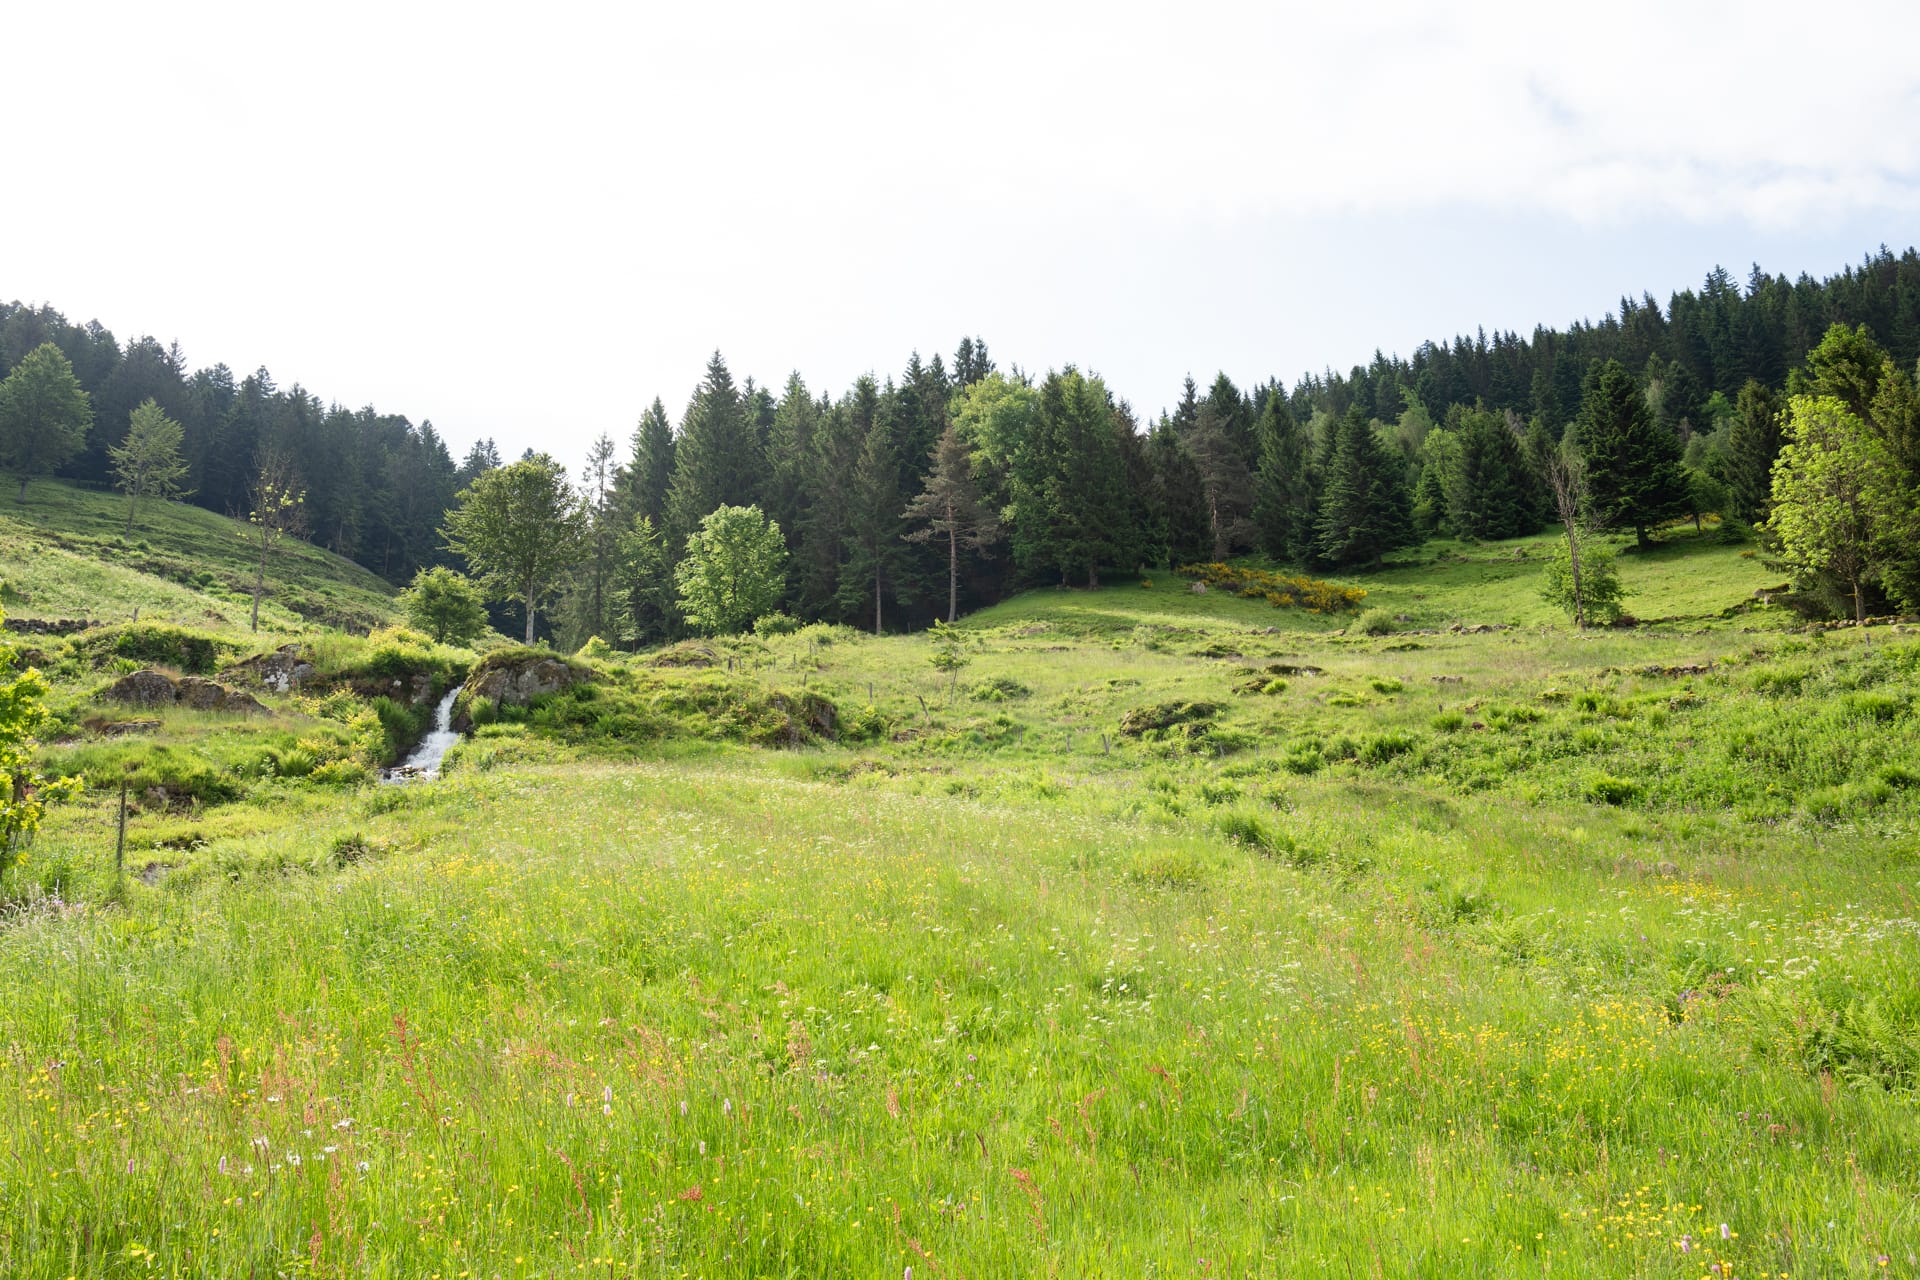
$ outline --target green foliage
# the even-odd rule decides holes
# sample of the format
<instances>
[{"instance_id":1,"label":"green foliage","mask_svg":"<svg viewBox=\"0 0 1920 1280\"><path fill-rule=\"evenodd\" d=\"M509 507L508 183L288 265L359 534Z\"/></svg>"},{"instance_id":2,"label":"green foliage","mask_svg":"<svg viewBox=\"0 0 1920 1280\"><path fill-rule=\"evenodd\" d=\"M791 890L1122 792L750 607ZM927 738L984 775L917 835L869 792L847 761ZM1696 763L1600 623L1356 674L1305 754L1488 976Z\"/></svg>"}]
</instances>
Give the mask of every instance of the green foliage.
<instances>
[{"instance_id":1,"label":"green foliage","mask_svg":"<svg viewBox=\"0 0 1920 1280\"><path fill-rule=\"evenodd\" d=\"M1586 517L1597 528L1631 528L1640 546L1647 546L1649 529L1688 510L1688 497L1678 437L1670 427L1654 420L1635 378L1617 361L1610 360L1596 366L1589 376L1572 437L1583 459L1586 484Z\"/></svg>"},{"instance_id":2,"label":"green foliage","mask_svg":"<svg viewBox=\"0 0 1920 1280\"><path fill-rule=\"evenodd\" d=\"M1216 562L1184 565L1178 570L1181 574L1214 589L1224 590L1247 599L1261 599L1277 608L1301 608L1313 613L1336 613L1355 608L1367 593L1364 589L1347 587L1299 575L1291 575Z\"/></svg>"},{"instance_id":3,"label":"green foliage","mask_svg":"<svg viewBox=\"0 0 1920 1280\"><path fill-rule=\"evenodd\" d=\"M1352 625L1351 630L1368 636L1382 636L1391 634L1398 628L1391 610L1376 607L1363 611Z\"/></svg>"},{"instance_id":4,"label":"green foliage","mask_svg":"<svg viewBox=\"0 0 1920 1280\"><path fill-rule=\"evenodd\" d=\"M1613 554L1592 539L1583 540L1580 548L1578 586L1576 591L1573 555L1570 542L1563 538L1554 543L1552 554L1543 571L1542 597L1549 603L1564 610L1571 617L1583 617L1587 625L1609 626L1622 616L1625 593Z\"/></svg>"},{"instance_id":5,"label":"green foliage","mask_svg":"<svg viewBox=\"0 0 1920 1280\"><path fill-rule=\"evenodd\" d=\"M1412 522L1412 503L1401 466L1382 445L1362 407L1357 404L1338 424L1331 462L1327 470L1318 519L1316 550L1321 560L1335 566L1379 567L1386 552L1410 545L1418 538Z\"/></svg>"},{"instance_id":6,"label":"green foliage","mask_svg":"<svg viewBox=\"0 0 1920 1280\"><path fill-rule=\"evenodd\" d=\"M49 687L35 669L20 669L12 647L0 642L0 875L13 865L39 829L48 806L74 794L79 784L75 778L46 776L37 765L35 735L49 718L45 702Z\"/></svg>"},{"instance_id":7,"label":"green foliage","mask_svg":"<svg viewBox=\"0 0 1920 1280\"><path fill-rule=\"evenodd\" d=\"M420 569L409 588L399 596L400 607L411 625L440 643L461 646L471 645L489 627L483 595L477 584L451 568L438 566Z\"/></svg>"},{"instance_id":8,"label":"green foliage","mask_svg":"<svg viewBox=\"0 0 1920 1280\"><path fill-rule=\"evenodd\" d=\"M131 536L137 502L142 496L163 500L177 499L185 493L189 467L181 451L184 438L181 424L167 416L151 396L131 412L128 432L121 444L109 448L108 453L114 467L117 485L128 497L126 533Z\"/></svg>"},{"instance_id":9,"label":"green foliage","mask_svg":"<svg viewBox=\"0 0 1920 1280\"><path fill-rule=\"evenodd\" d=\"M240 652L237 644L206 632L157 623L137 623L111 627L93 628L70 641L76 654L95 668L105 667L114 659L125 659L141 667L167 667L186 674L211 675L224 661Z\"/></svg>"},{"instance_id":10,"label":"green foliage","mask_svg":"<svg viewBox=\"0 0 1920 1280\"><path fill-rule=\"evenodd\" d=\"M672 633L677 617L671 566L664 539L654 518L644 514L634 517L631 527L618 541L614 586L621 641L636 646L659 642Z\"/></svg>"},{"instance_id":11,"label":"green foliage","mask_svg":"<svg viewBox=\"0 0 1920 1280\"><path fill-rule=\"evenodd\" d=\"M494 597L519 600L525 612L525 643L533 644L538 605L581 554L586 533L586 516L562 466L543 454L480 475L460 493L457 507L448 514L444 530L448 547L463 556L477 579Z\"/></svg>"},{"instance_id":12,"label":"green foliage","mask_svg":"<svg viewBox=\"0 0 1920 1280\"><path fill-rule=\"evenodd\" d=\"M1847 590L1856 621L1865 621L1867 587L1875 582L1888 583L1888 573L1920 538L1920 514L1888 448L1837 396L1795 396L1787 413L1786 440L1774 465L1771 514L1765 527L1779 542L1783 560L1803 578L1826 571L1835 575Z\"/></svg>"},{"instance_id":13,"label":"green foliage","mask_svg":"<svg viewBox=\"0 0 1920 1280\"><path fill-rule=\"evenodd\" d=\"M777 610L760 616L754 620L753 630L756 635L765 636L789 635L801 630L803 625L800 620L784 612Z\"/></svg>"},{"instance_id":14,"label":"green foliage","mask_svg":"<svg viewBox=\"0 0 1920 1280\"><path fill-rule=\"evenodd\" d=\"M45 342L27 353L0 384L0 464L20 477L19 501L24 502L29 478L53 472L82 450L93 415L89 396L78 381L68 357L54 343Z\"/></svg>"},{"instance_id":15,"label":"green foliage","mask_svg":"<svg viewBox=\"0 0 1920 1280\"><path fill-rule=\"evenodd\" d=\"M699 530L687 537L686 556L674 570L681 612L692 627L706 635L731 634L744 630L757 618L772 611L779 601L787 552L780 530L756 507L721 506L701 519Z\"/></svg>"}]
</instances>

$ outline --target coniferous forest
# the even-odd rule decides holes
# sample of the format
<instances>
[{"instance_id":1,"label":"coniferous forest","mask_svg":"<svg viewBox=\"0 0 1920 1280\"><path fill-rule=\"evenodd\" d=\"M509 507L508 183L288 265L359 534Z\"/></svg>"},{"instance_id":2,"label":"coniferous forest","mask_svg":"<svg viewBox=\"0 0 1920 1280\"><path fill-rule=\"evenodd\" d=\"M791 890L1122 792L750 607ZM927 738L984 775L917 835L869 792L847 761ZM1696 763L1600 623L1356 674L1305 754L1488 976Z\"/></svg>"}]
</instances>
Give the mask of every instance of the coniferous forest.
<instances>
[{"instance_id":1,"label":"coniferous forest","mask_svg":"<svg viewBox=\"0 0 1920 1280\"><path fill-rule=\"evenodd\" d=\"M718 351L676 419L664 397L636 387L637 424L628 441L601 437L569 483L581 527L570 562L545 589L538 628L571 645L595 635L633 645L663 638L683 627L666 584L687 540L719 506L758 506L786 540L780 616L910 630L1032 585L1099 583L1101 576L1258 553L1286 566L1359 571L1432 535L1489 540L1535 533L1565 517L1551 474L1565 444L1582 460L1581 517L1646 539L1659 524L1711 514L1741 526L1767 517L1787 393L1831 394L1877 430L1912 493L1920 471L1912 371L1920 354L1920 253L1881 251L1825 280L1752 272L1743 286L1722 268L1665 301L1625 298L1598 322L1429 340L1407 357L1379 353L1353 368L1240 386L1223 372L1203 385L1190 378L1157 412L1127 401L1091 370L1024 371L977 338L834 393L792 373L779 386L736 375ZM303 497L299 533L400 585L432 566L467 567L449 545L448 518L464 488L505 461L489 439L456 456L431 422L337 403L261 369L238 376L223 363L191 371L180 348L145 335L123 343L98 323L74 324L51 307L0 303L0 377L52 344L87 397L88 428L60 449L6 443L4 461L22 480L38 470L101 489L124 481L129 425L149 400L178 426L184 473L171 488L212 511L247 515L268 457ZM1902 561L1847 576L1823 562L1801 582L1834 612L1913 602L1920 566Z\"/></svg>"}]
</instances>

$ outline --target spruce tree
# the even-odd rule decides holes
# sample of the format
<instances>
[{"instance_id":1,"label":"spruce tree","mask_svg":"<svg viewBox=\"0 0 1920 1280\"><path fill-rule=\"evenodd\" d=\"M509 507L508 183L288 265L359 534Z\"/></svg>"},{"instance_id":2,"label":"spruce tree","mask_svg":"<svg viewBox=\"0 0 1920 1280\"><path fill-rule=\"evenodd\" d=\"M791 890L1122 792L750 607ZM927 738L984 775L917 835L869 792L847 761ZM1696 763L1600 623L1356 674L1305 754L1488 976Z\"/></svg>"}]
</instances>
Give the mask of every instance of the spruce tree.
<instances>
[{"instance_id":1,"label":"spruce tree","mask_svg":"<svg viewBox=\"0 0 1920 1280\"><path fill-rule=\"evenodd\" d=\"M672 428L662 401L657 396L639 420L631 439L629 460L622 466L617 479L618 503L625 524L630 525L634 519L644 516L658 526L663 521L674 469L675 445Z\"/></svg>"},{"instance_id":2,"label":"spruce tree","mask_svg":"<svg viewBox=\"0 0 1920 1280\"><path fill-rule=\"evenodd\" d=\"M670 546L683 545L686 537L699 528L706 514L723 505L756 506L761 499L763 450L755 420L751 417L720 353L716 351L688 410L675 445L673 471L668 491L666 518Z\"/></svg>"},{"instance_id":3,"label":"spruce tree","mask_svg":"<svg viewBox=\"0 0 1920 1280\"><path fill-rule=\"evenodd\" d=\"M1164 538L1166 568L1170 569L1201 561L1211 553L1212 534L1203 479L1198 466L1184 443L1179 439L1170 417L1164 416L1147 436L1145 447L1151 481L1147 500Z\"/></svg>"},{"instance_id":4,"label":"spruce tree","mask_svg":"<svg viewBox=\"0 0 1920 1280\"><path fill-rule=\"evenodd\" d=\"M1749 379L1736 396L1734 415L1729 425L1723 454L1723 477L1731 498L1733 514L1746 523L1755 524L1765 518L1772 487L1772 468L1782 443L1781 424L1782 404L1776 394L1756 380Z\"/></svg>"},{"instance_id":5,"label":"spruce tree","mask_svg":"<svg viewBox=\"0 0 1920 1280\"><path fill-rule=\"evenodd\" d=\"M932 452L932 465L918 494L906 507L903 518L919 526L905 534L910 541L943 543L948 569L948 604L946 622L956 621L961 550L975 551L989 544L998 534L998 522L992 512L982 507L967 448L952 424L947 425Z\"/></svg>"},{"instance_id":6,"label":"spruce tree","mask_svg":"<svg viewBox=\"0 0 1920 1280\"><path fill-rule=\"evenodd\" d=\"M1253 519L1260 549L1277 562L1299 564L1311 559L1313 538L1311 481L1306 437L1277 387L1271 391L1254 427L1258 450L1258 465L1254 480Z\"/></svg>"},{"instance_id":7,"label":"spruce tree","mask_svg":"<svg viewBox=\"0 0 1920 1280\"><path fill-rule=\"evenodd\" d=\"M798 551L804 513L810 501L809 460L821 410L797 370L790 375L774 414L766 448L767 487L765 508L769 517L779 524L788 537L791 551Z\"/></svg>"},{"instance_id":8,"label":"spruce tree","mask_svg":"<svg viewBox=\"0 0 1920 1280\"><path fill-rule=\"evenodd\" d=\"M895 423L891 412L876 412L872 416L854 470L846 479L848 514L837 599L846 616L858 616L864 603L871 603L874 634L882 634L884 623L883 599L891 591L898 599L901 591L900 571L906 559L897 454L894 442Z\"/></svg>"},{"instance_id":9,"label":"spruce tree","mask_svg":"<svg viewBox=\"0 0 1920 1280\"><path fill-rule=\"evenodd\" d=\"M1323 561L1337 567L1380 566L1385 552L1412 544L1416 537L1411 518L1411 501L1399 461L1383 446L1374 431L1364 406L1357 401L1339 423L1323 492L1318 525L1317 552Z\"/></svg>"},{"instance_id":10,"label":"spruce tree","mask_svg":"<svg viewBox=\"0 0 1920 1280\"><path fill-rule=\"evenodd\" d=\"M1689 503L1679 441L1673 432L1653 420L1640 387L1618 360L1608 360L1590 372L1579 416L1574 423L1574 439L1585 461L1587 517L1598 528L1632 528L1640 548L1650 547L1649 530L1661 522L1687 512Z\"/></svg>"}]
</instances>

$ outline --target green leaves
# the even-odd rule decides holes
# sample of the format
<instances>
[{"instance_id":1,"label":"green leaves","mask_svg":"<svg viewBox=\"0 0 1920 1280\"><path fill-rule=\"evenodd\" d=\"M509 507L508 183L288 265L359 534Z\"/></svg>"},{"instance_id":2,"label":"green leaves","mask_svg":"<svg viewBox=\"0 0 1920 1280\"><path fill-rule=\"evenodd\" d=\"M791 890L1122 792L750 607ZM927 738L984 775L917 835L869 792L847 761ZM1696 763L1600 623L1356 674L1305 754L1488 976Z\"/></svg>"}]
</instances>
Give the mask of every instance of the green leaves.
<instances>
[{"instance_id":1,"label":"green leaves","mask_svg":"<svg viewBox=\"0 0 1920 1280\"><path fill-rule=\"evenodd\" d=\"M462 493L443 530L449 548L464 556L477 578L495 596L522 601L526 614L526 643L533 644L537 605L563 571L575 563L583 551L588 519L563 470L550 456L542 454L481 474Z\"/></svg>"},{"instance_id":2,"label":"green leaves","mask_svg":"<svg viewBox=\"0 0 1920 1280\"><path fill-rule=\"evenodd\" d=\"M1912 495L1902 484L1900 473L1886 444L1837 395L1794 396L1786 416L1786 440L1773 467L1773 512L1765 527L1778 539L1786 563L1802 574L1830 572L1844 583L1852 597L1856 621L1865 620L1864 587L1890 569L1918 535Z\"/></svg>"},{"instance_id":3,"label":"green leaves","mask_svg":"<svg viewBox=\"0 0 1920 1280\"><path fill-rule=\"evenodd\" d=\"M89 395L81 388L67 356L50 341L31 350L0 386L0 463L20 476L19 500L25 500L27 482L33 475L50 474L82 450L93 417Z\"/></svg>"},{"instance_id":4,"label":"green leaves","mask_svg":"<svg viewBox=\"0 0 1920 1280\"><path fill-rule=\"evenodd\" d=\"M692 627L708 635L740 632L759 616L773 611L779 602L787 551L780 529L756 506L721 506L707 515L686 542L686 555L674 572L682 613Z\"/></svg>"}]
</instances>

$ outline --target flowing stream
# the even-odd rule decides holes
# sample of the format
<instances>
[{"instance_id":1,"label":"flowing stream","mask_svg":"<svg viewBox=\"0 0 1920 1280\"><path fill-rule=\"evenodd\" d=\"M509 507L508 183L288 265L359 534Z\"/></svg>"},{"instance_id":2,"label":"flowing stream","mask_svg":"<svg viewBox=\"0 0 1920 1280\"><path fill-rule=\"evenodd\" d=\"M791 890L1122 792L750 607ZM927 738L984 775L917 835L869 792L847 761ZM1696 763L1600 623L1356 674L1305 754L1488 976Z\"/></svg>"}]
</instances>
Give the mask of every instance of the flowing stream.
<instances>
[{"instance_id":1,"label":"flowing stream","mask_svg":"<svg viewBox=\"0 0 1920 1280\"><path fill-rule=\"evenodd\" d=\"M462 736L451 727L452 710L460 688L456 685L443 698L436 708L432 727L401 763L382 772L382 780L393 783L432 779L438 776L442 759L446 753Z\"/></svg>"}]
</instances>

